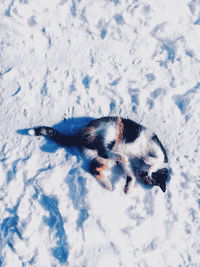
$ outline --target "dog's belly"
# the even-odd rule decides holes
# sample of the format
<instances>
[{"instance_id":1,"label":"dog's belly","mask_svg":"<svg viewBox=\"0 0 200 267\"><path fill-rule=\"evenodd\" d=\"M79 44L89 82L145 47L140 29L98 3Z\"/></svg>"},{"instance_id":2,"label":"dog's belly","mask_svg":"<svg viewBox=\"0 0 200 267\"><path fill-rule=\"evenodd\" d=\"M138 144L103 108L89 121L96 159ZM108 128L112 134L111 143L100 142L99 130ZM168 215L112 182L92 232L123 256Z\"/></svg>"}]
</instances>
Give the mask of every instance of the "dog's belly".
<instances>
[{"instance_id":1,"label":"dog's belly","mask_svg":"<svg viewBox=\"0 0 200 267\"><path fill-rule=\"evenodd\" d=\"M114 145L112 149L112 151L113 151L122 155L124 155L128 156L127 153L128 155L127 149L127 145L123 143L118 143Z\"/></svg>"},{"instance_id":2,"label":"dog's belly","mask_svg":"<svg viewBox=\"0 0 200 267\"><path fill-rule=\"evenodd\" d=\"M118 153L127 157L143 157L145 154L145 148L144 144L140 144L140 142L135 142L130 144L126 144L122 142L123 143L116 144L113 148L112 150L117 153Z\"/></svg>"}]
</instances>

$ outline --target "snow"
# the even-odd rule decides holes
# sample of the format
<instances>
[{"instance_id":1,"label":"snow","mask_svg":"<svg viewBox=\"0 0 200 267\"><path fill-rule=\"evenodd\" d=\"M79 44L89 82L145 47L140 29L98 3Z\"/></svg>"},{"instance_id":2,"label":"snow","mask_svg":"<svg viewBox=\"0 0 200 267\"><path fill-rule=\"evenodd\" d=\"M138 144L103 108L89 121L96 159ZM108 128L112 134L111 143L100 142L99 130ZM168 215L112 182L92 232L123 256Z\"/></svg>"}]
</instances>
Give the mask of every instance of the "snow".
<instances>
[{"instance_id":1,"label":"snow","mask_svg":"<svg viewBox=\"0 0 200 267\"><path fill-rule=\"evenodd\" d=\"M200 238L199 209L200 167L199 162L200 150L200 49L199 26L200 0L155 0L150 2L146 0L101 0L50 0L3 0L0 4L0 145L0 266L12 267L31 266L39 267L54 266L87 267L115 267L200 266ZM30 129L34 126L42 125L53 126L66 133L72 133L93 118L109 115L118 115L130 118L154 130L167 148L172 174L165 194L157 187L148 189L137 182L128 195L123 194L124 179L119 169L111 177L114 184L113 191L105 191L87 171L87 163L77 148L65 149L42 137L30 136Z\"/></svg>"}]
</instances>

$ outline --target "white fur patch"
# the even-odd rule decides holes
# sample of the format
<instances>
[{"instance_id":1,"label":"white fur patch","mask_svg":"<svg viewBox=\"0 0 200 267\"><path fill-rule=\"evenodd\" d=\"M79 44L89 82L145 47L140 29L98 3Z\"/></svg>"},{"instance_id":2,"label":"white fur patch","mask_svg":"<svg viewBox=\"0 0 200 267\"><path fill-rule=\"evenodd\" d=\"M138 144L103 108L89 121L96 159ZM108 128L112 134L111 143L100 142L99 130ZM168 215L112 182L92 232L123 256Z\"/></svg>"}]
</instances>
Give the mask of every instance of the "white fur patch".
<instances>
[{"instance_id":1,"label":"white fur patch","mask_svg":"<svg viewBox=\"0 0 200 267\"><path fill-rule=\"evenodd\" d=\"M95 150L90 149L86 148L84 148L84 156L85 154L86 158L91 159L96 158L98 156L98 152Z\"/></svg>"},{"instance_id":2,"label":"white fur patch","mask_svg":"<svg viewBox=\"0 0 200 267\"><path fill-rule=\"evenodd\" d=\"M116 134L117 136L116 131L117 133L116 125L114 125L110 124L107 128L106 130L105 137L105 143L108 144L114 140L116 139Z\"/></svg>"}]
</instances>

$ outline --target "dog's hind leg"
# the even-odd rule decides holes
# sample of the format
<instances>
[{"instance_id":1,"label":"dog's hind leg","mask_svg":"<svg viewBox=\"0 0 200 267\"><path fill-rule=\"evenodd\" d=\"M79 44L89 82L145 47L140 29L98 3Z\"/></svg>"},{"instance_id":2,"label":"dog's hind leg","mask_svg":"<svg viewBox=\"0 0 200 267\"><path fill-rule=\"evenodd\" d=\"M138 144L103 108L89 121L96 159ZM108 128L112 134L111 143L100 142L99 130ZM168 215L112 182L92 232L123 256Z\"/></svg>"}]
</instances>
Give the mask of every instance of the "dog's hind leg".
<instances>
[{"instance_id":1,"label":"dog's hind leg","mask_svg":"<svg viewBox=\"0 0 200 267\"><path fill-rule=\"evenodd\" d=\"M103 159L99 157L93 158L90 164L90 170L91 174L93 174L100 183L104 185L106 189L111 190L112 190L112 184L107 174L109 171L111 167L110 165L110 161L108 160Z\"/></svg>"},{"instance_id":2,"label":"dog's hind leg","mask_svg":"<svg viewBox=\"0 0 200 267\"><path fill-rule=\"evenodd\" d=\"M129 192L131 186L132 178L129 176L126 177L126 182L124 188L124 192L127 193Z\"/></svg>"}]
</instances>

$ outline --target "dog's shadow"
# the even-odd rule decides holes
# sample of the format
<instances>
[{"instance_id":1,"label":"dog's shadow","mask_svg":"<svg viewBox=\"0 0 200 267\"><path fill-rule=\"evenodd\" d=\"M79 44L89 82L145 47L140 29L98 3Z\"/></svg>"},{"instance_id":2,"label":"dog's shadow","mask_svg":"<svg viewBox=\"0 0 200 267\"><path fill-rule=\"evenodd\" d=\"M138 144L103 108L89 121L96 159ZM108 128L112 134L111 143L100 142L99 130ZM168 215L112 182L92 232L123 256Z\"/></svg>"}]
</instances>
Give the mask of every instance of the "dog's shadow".
<instances>
[{"instance_id":1,"label":"dog's shadow","mask_svg":"<svg viewBox=\"0 0 200 267\"><path fill-rule=\"evenodd\" d=\"M58 123L51 126L53 128L64 134L69 135L73 135L77 134L80 129L86 125L92 120L95 118L89 117L80 117L78 118L73 118L65 119L62 121ZM67 153L66 154L66 161L69 157L69 155L75 155L79 162L83 157L83 155L81 155L81 148L72 146L73 147L67 146L63 146L53 141L49 138L48 137L44 137L45 142L44 142L40 148L43 152L51 153L55 153L60 147L64 147ZM27 128L25 129L21 129L17 130L17 133L23 135L29 135L29 130L33 129L31 128ZM88 171L87 163L83 160L83 169ZM44 125L38 125L33 127L36 128ZM49 125L45 125L46 126L48 126Z\"/></svg>"}]
</instances>

